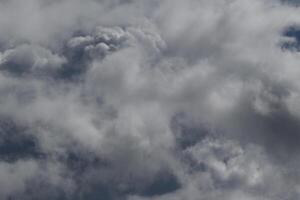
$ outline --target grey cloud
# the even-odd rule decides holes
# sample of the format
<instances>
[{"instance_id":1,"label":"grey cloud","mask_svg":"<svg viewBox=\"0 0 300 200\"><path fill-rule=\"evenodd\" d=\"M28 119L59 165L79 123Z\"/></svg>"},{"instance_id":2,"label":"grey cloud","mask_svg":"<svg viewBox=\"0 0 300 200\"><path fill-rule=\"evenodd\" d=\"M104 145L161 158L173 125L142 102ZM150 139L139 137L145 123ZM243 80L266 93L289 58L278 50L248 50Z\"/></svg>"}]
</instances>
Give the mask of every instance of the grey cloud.
<instances>
[{"instance_id":1,"label":"grey cloud","mask_svg":"<svg viewBox=\"0 0 300 200\"><path fill-rule=\"evenodd\" d=\"M73 49L77 50L82 51L90 56L90 59L94 58L98 58L107 54L110 52L118 50L129 37L129 34L119 27L113 28L97 27L93 34L94 35L81 36L75 37L69 40L68 44L67 45L71 50Z\"/></svg>"},{"instance_id":2,"label":"grey cloud","mask_svg":"<svg viewBox=\"0 0 300 200\"><path fill-rule=\"evenodd\" d=\"M59 68L66 62L65 58L58 55L54 54L49 50L39 46L29 45L24 44L17 47L13 49L9 49L2 53L1 58L1 69L9 72L15 75L30 74L39 74L52 73Z\"/></svg>"},{"instance_id":3,"label":"grey cloud","mask_svg":"<svg viewBox=\"0 0 300 200\"><path fill-rule=\"evenodd\" d=\"M297 200L300 194L299 152L300 126L299 93L300 89L299 78L298 26L300 18L298 7L275 0L223 0L201 1L187 0L142 1L72 0L43 1L27 0L0 1L0 199L90 199L125 200L186 199L190 200L247 199L277 200L282 199Z\"/></svg>"}]
</instances>

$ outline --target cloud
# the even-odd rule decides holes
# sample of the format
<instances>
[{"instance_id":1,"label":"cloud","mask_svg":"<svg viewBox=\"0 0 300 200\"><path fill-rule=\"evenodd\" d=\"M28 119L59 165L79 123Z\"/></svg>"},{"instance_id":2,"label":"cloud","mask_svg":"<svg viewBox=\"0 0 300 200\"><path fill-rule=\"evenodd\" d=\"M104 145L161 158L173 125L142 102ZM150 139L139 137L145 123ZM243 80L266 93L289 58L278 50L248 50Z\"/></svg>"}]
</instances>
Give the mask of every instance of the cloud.
<instances>
[{"instance_id":1,"label":"cloud","mask_svg":"<svg viewBox=\"0 0 300 200\"><path fill-rule=\"evenodd\" d=\"M2 70L10 72L11 74L20 75L24 74L45 73L50 73L56 69L61 67L65 61L65 58L54 54L49 50L39 46L36 46L24 44L13 49L9 49L2 53L1 58L1 66Z\"/></svg>"},{"instance_id":2,"label":"cloud","mask_svg":"<svg viewBox=\"0 0 300 200\"><path fill-rule=\"evenodd\" d=\"M202 200L215 199L260 199L264 200L299 199L300 194L299 151L300 128L299 91L299 8L293 4L277 0L240 0L184 1L174 0L154 1L88 0L26 1L0 1L0 199L109 199L113 200L198 199Z\"/></svg>"}]
</instances>

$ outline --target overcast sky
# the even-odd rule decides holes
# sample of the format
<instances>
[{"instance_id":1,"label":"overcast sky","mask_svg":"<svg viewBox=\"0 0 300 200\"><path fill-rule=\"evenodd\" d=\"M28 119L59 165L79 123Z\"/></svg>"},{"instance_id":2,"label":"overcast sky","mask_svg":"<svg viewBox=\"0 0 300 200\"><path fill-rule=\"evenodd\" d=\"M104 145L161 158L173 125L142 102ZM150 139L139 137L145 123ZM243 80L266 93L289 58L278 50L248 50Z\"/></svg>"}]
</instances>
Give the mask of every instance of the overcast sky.
<instances>
[{"instance_id":1,"label":"overcast sky","mask_svg":"<svg viewBox=\"0 0 300 200\"><path fill-rule=\"evenodd\" d=\"M7 200L300 200L300 12L299 1L293 0L0 0L0 199Z\"/></svg>"}]
</instances>

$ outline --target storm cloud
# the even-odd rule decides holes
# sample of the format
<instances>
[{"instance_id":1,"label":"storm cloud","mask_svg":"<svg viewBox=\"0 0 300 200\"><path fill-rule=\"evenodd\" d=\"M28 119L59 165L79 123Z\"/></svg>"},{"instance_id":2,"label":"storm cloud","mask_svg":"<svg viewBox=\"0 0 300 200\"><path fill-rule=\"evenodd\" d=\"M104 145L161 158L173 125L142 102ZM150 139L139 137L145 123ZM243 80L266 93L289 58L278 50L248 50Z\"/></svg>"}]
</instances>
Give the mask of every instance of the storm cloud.
<instances>
[{"instance_id":1,"label":"storm cloud","mask_svg":"<svg viewBox=\"0 0 300 200\"><path fill-rule=\"evenodd\" d=\"M0 0L0 199L9 200L53 199L58 200L238 200L298 200L300 196L300 46L300 10L298 1L268 0L149 0Z\"/></svg>"}]
</instances>

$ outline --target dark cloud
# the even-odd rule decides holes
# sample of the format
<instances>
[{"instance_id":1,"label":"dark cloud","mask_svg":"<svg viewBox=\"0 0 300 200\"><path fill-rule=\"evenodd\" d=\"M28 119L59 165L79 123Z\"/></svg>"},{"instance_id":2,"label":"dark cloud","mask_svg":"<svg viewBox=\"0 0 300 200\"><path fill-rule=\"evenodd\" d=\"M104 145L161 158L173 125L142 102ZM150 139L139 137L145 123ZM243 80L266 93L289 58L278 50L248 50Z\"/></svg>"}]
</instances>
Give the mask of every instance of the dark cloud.
<instances>
[{"instance_id":1,"label":"dark cloud","mask_svg":"<svg viewBox=\"0 0 300 200\"><path fill-rule=\"evenodd\" d=\"M1 58L1 69L10 73L17 76L24 75L28 75L35 74L40 76L45 75L52 74L60 68L66 62L65 58L54 54L49 50L42 47L33 45L23 44L13 49L9 49L2 53Z\"/></svg>"},{"instance_id":2,"label":"dark cloud","mask_svg":"<svg viewBox=\"0 0 300 200\"><path fill-rule=\"evenodd\" d=\"M39 152L39 148L37 142L37 140L32 134L28 133L30 131L26 127L16 123L17 122L11 121L13 120L3 118L2 120L1 118L1 129L0 156L1 160L7 161L10 162L20 159L39 158L37 157L43 156L42 152Z\"/></svg>"},{"instance_id":3,"label":"dark cloud","mask_svg":"<svg viewBox=\"0 0 300 200\"><path fill-rule=\"evenodd\" d=\"M292 6L299 6L300 5L300 1L298 0L281 0L281 2L285 3Z\"/></svg>"}]
</instances>

